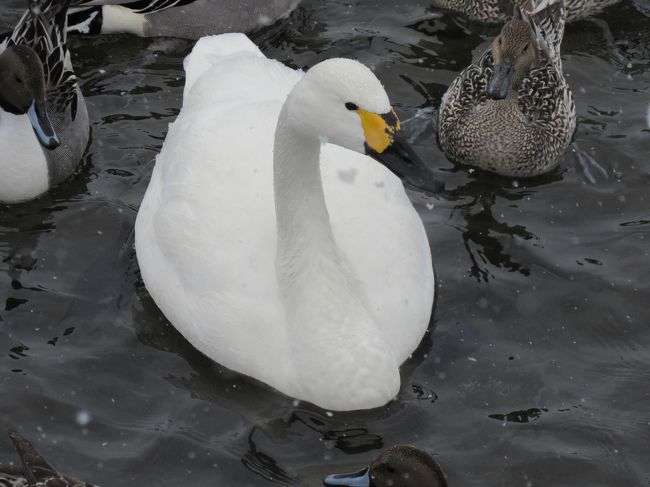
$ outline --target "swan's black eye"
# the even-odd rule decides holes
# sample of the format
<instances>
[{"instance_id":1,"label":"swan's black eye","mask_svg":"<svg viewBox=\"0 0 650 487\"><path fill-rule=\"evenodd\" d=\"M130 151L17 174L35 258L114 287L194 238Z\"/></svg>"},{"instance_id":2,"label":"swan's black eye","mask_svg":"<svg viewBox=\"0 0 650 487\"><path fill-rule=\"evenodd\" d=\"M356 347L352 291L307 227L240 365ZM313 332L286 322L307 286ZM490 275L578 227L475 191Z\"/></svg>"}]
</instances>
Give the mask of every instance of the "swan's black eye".
<instances>
[{"instance_id":1,"label":"swan's black eye","mask_svg":"<svg viewBox=\"0 0 650 487\"><path fill-rule=\"evenodd\" d=\"M359 107L355 104L351 102L347 102L345 105L345 107L349 110L354 111L359 109Z\"/></svg>"}]
</instances>

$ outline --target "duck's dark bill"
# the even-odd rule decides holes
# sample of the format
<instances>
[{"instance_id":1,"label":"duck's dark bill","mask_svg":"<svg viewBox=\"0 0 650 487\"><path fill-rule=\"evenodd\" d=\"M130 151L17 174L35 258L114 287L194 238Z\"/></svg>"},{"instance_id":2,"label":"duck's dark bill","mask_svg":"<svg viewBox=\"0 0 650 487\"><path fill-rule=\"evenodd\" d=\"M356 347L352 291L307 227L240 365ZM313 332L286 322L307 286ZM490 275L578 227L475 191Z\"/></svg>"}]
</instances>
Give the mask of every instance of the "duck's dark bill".
<instances>
[{"instance_id":1,"label":"duck's dark bill","mask_svg":"<svg viewBox=\"0 0 650 487\"><path fill-rule=\"evenodd\" d=\"M381 153L378 153L366 144L366 154L372 157L381 163L398 176L402 178L409 184L415 187L434 193L438 193L444 190L444 183L435 178L433 172L417 154L407 141L403 132L399 131L394 134L393 142Z\"/></svg>"},{"instance_id":2,"label":"duck's dark bill","mask_svg":"<svg viewBox=\"0 0 650 487\"><path fill-rule=\"evenodd\" d=\"M34 132L42 146L48 149L54 149L60 145L59 139L54 130L47 113L44 102L34 101L29 108L27 114L34 131Z\"/></svg>"},{"instance_id":3,"label":"duck's dark bill","mask_svg":"<svg viewBox=\"0 0 650 487\"><path fill-rule=\"evenodd\" d=\"M488 87L487 93L489 97L495 100L501 100L506 98L514 77L514 66L511 62L503 61L496 65Z\"/></svg>"},{"instance_id":4,"label":"duck's dark bill","mask_svg":"<svg viewBox=\"0 0 650 487\"><path fill-rule=\"evenodd\" d=\"M342 487L370 487L369 469L367 468L359 472L351 474L340 474L327 476L323 481L325 486L329 487L333 487L337 486Z\"/></svg>"}]
</instances>

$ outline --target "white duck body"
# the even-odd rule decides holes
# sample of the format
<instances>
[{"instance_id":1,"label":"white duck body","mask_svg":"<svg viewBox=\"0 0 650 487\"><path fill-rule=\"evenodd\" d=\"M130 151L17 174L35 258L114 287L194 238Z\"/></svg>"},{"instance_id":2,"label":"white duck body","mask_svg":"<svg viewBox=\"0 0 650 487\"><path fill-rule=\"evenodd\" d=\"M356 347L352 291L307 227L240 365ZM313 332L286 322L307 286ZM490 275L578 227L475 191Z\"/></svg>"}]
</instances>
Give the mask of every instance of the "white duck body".
<instances>
[{"instance_id":1,"label":"white duck body","mask_svg":"<svg viewBox=\"0 0 650 487\"><path fill-rule=\"evenodd\" d=\"M27 115L15 115L0 109L0 145L3 149L0 158L0 200L4 203L16 203L37 197L49 189L49 173L47 161L43 149L35 136Z\"/></svg>"},{"instance_id":2,"label":"white duck body","mask_svg":"<svg viewBox=\"0 0 650 487\"><path fill-rule=\"evenodd\" d=\"M185 64L187 75L182 111L170 129L136 219L136 249L146 288L168 319L201 352L227 367L267 383L287 395L336 411L379 407L394 398L400 388L399 366L415 350L428 326L434 297L434 278L428 241L420 218L407 197L400 180L375 160L351 150L307 138L279 120L285 98L304 75L266 57L241 33L200 39ZM274 136L278 128L274 172Z\"/></svg>"}]
</instances>

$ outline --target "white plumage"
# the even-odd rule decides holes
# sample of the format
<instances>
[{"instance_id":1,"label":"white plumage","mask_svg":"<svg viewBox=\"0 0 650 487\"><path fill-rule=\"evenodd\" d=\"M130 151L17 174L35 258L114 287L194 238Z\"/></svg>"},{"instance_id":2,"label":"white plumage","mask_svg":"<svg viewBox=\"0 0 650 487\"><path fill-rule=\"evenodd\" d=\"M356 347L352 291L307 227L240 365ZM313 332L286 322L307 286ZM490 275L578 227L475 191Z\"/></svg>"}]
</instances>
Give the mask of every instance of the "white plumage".
<instances>
[{"instance_id":1,"label":"white plumage","mask_svg":"<svg viewBox=\"0 0 650 487\"><path fill-rule=\"evenodd\" d=\"M228 34L200 40L185 63L187 75L182 112L171 126L138 215L136 226L136 250L146 287L167 318L200 351L225 366L263 381L286 394L335 411L379 407L393 398L399 390L399 365L413 353L428 325L434 296L434 279L428 242L421 220L408 199L400 180L376 161L358 152L319 140L330 140L363 151L363 132L357 114L344 108L347 101L380 113L391 110L384 89L373 74L361 64L351 60L330 60L316 66L306 75L267 58L244 35Z\"/></svg>"}]
</instances>

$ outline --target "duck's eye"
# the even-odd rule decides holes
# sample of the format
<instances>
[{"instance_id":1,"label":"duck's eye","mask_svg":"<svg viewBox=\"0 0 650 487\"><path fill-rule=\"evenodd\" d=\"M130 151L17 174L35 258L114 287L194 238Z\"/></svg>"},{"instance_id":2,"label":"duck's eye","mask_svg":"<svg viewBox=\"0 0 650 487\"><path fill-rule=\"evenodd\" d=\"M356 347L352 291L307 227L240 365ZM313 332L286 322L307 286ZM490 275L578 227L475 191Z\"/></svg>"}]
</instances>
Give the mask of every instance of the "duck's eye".
<instances>
[{"instance_id":1,"label":"duck's eye","mask_svg":"<svg viewBox=\"0 0 650 487\"><path fill-rule=\"evenodd\" d=\"M522 52L526 52L529 48L530 47L530 43L527 43L524 47Z\"/></svg>"},{"instance_id":2,"label":"duck's eye","mask_svg":"<svg viewBox=\"0 0 650 487\"><path fill-rule=\"evenodd\" d=\"M23 83L22 79L17 76L15 76L15 81L19 84L23 84Z\"/></svg>"},{"instance_id":3,"label":"duck's eye","mask_svg":"<svg viewBox=\"0 0 650 487\"><path fill-rule=\"evenodd\" d=\"M502 39L503 38L499 37L498 42L501 47L502 44Z\"/></svg>"},{"instance_id":4,"label":"duck's eye","mask_svg":"<svg viewBox=\"0 0 650 487\"><path fill-rule=\"evenodd\" d=\"M359 107L355 104L351 102L347 102L345 105L346 108L351 111L354 111L359 109Z\"/></svg>"}]
</instances>

